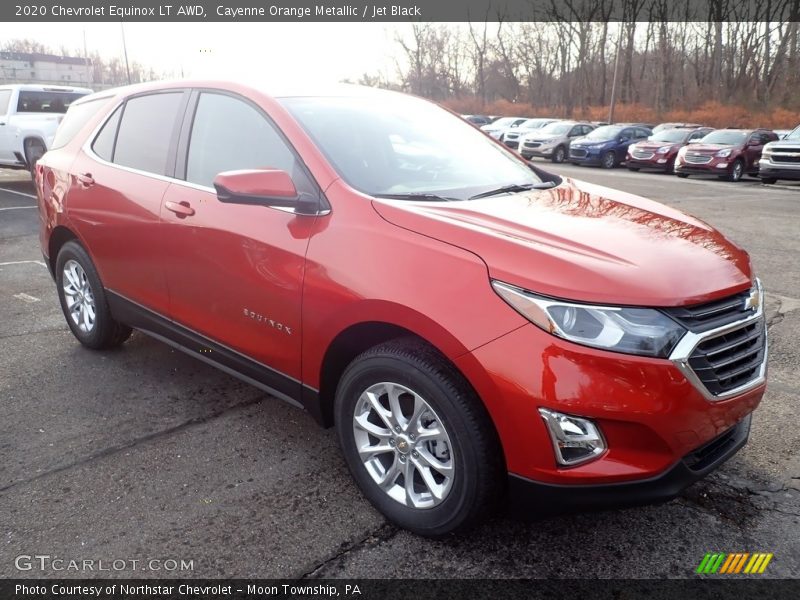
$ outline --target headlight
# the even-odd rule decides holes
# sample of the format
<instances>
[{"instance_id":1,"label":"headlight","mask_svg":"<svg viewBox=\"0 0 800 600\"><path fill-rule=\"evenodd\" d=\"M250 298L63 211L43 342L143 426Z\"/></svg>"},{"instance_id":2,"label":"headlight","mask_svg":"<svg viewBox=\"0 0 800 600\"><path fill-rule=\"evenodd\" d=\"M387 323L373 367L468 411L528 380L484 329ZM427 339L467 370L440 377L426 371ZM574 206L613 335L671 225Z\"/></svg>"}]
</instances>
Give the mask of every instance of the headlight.
<instances>
[{"instance_id":1,"label":"headlight","mask_svg":"<svg viewBox=\"0 0 800 600\"><path fill-rule=\"evenodd\" d=\"M730 156L732 151L729 149L725 149L718 152L717 152L715 156L717 157L724 158Z\"/></svg>"},{"instance_id":2,"label":"headlight","mask_svg":"<svg viewBox=\"0 0 800 600\"><path fill-rule=\"evenodd\" d=\"M655 152L658 154L665 154L670 151L671 147L672 146L662 146Z\"/></svg>"},{"instance_id":3,"label":"headlight","mask_svg":"<svg viewBox=\"0 0 800 600\"><path fill-rule=\"evenodd\" d=\"M551 334L579 344L624 353L664 358L668 356L685 333L685 329L656 309L607 306L595 306L537 296L520 288L498 281L492 281L493 288L509 305L533 323Z\"/></svg>"}]
</instances>

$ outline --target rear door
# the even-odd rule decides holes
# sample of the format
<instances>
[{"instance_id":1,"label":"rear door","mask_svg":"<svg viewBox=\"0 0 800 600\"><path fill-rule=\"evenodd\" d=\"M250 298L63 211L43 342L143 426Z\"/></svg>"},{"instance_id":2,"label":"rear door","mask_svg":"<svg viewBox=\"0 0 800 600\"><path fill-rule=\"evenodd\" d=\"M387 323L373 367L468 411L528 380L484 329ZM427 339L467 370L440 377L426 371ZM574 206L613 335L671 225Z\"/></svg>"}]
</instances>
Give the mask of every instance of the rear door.
<instances>
[{"instance_id":1,"label":"rear door","mask_svg":"<svg viewBox=\"0 0 800 600\"><path fill-rule=\"evenodd\" d=\"M175 150L180 123L188 98L188 92L183 90L167 90L130 97L115 109L96 134L78 155L72 166L73 180L68 199L70 216L94 260L105 286L113 292L159 313L166 314L169 308L169 299L163 268L164 239L160 219L160 206L174 170Z\"/></svg>"},{"instance_id":2,"label":"rear door","mask_svg":"<svg viewBox=\"0 0 800 600\"><path fill-rule=\"evenodd\" d=\"M754 132L749 137L745 149L745 157L746 161L745 170L747 172L757 171L758 167L758 162L761 156L765 140L762 132Z\"/></svg>"},{"instance_id":3,"label":"rear door","mask_svg":"<svg viewBox=\"0 0 800 600\"><path fill-rule=\"evenodd\" d=\"M298 215L289 209L219 202L213 187L213 179L220 172L242 169L275 168L289 172L299 192L319 196L320 192L294 151L261 108L242 97L215 90L195 91L187 116L179 152L178 176L186 183L174 183L167 192L162 212L167 249L164 258L171 298L171 317L179 324L269 367L275 373L260 373L261 380L290 397L298 396L300 375L301 301L306 249L317 217Z\"/></svg>"}]
</instances>

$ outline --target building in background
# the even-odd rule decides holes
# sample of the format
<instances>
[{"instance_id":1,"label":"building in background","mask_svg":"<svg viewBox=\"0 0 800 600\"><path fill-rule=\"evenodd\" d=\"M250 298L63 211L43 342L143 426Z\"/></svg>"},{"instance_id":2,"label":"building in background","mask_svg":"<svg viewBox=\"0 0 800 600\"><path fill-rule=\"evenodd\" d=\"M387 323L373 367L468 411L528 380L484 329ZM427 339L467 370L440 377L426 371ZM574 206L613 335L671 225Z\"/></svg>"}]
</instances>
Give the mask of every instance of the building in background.
<instances>
[{"instance_id":1,"label":"building in background","mask_svg":"<svg viewBox=\"0 0 800 600\"><path fill-rule=\"evenodd\" d=\"M39 53L33 53L0 51L0 84L17 83L31 83L91 87L93 83L93 69L91 59L86 58Z\"/></svg>"}]
</instances>

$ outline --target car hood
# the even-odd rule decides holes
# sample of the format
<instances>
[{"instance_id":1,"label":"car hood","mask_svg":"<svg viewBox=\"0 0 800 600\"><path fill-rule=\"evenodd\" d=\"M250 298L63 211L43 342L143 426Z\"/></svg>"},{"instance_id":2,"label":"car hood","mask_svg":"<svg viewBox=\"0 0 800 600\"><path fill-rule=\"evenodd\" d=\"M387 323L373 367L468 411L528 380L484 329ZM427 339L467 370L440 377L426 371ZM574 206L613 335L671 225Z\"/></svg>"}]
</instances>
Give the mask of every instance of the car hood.
<instances>
[{"instance_id":1,"label":"car hood","mask_svg":"<svg viewBox=\"0 0 800 600\"><path fill-rule=\"evenodd\" d=\"M594 139L580 138L572 142L572 146L591 146L605 144L614 141L614 138L608 139Z\"/></svg>"},{"instance_id":2,"label":"car hood","mask_svg":"<svg viewBox=\"0 0 800 600\"><path fill-rule=\"evenodd\" d=\"M544 295L588 302L645 306L672 306L704 302L745 289L751 284L750 256L705 223L661 204L633 195L571 179L565 179L555 188L469 201L447 202L416 202L375 199L372 206L384 219L398 226L471 251L483 259L491 277Z\"/></svg>"},{"instance_id":3,"label":"car hood","mask_svg":"<svg viewBox=\"0 0 800 600\"><path fill-rule=\"evenodd\" d=\"M695 144L691 144L687 146L688 150L694 151L709 152L715 152L724 149L728 149L734 146L730 144L707 144L697 143Z\"/></svg>"},{"instance_id":4,"label":"car hood","mask_svg":"<svg viewBox=\"0 0 800 600\"><path fill-rule=\"evenodd\" d=\"M638 142L634 145L639 149L653 151L665 146L673 147L681 144L672 142L660 142L647 141L643 142Z\"/></svg>"},{"instance_id":5,"label":"car hood","mask_svg":"<svg viewBox=\"0 0 800 600\"><path fill-rule=\"evenodd\" d=\"M562 134L544 133L538 133L534 131L534 132L526 134L525 137L527 139L539 141L547 141L557 139L564 136Z\"/></svg>"}]
</instances>

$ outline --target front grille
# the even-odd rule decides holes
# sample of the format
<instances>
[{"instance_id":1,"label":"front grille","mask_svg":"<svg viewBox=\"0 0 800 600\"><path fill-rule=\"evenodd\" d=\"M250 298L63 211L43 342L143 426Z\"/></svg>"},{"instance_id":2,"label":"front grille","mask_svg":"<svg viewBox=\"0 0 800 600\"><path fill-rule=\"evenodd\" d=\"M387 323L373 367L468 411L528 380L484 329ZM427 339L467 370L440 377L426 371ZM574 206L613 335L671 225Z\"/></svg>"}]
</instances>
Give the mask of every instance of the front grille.
<instances>
[{"instance_id":1,"label":"front grille","mask_svg":"<svg viewBox=\"0 0 800 600\"><path fill-rule=\"evenodd\" d=\"M570 151L570 156L576 158L583 158L587 156L587 152L585 149L579 148L571 148Z\"/></svg>"},{"instance_id":2,"label":"front grille","mask_svg":"<svg viewBox=\"0 0 800 600\"><path fill-rule=\"evenodd\" d=\"M747 307L747 300L751 293L750 289L743 292L719 300L697 305L664 309L669 315L691 331L702 332L717 328L745 318L753 312Z\"/></svg>"},{"instance_id":3,"label":"front grille","mask_svg":"<svg viewBox=\"0 0 800 600\"><path fill-rule=\"evenodd\" d=\"M800 163L800 148L795 149L784 148L773 150L771 156L772 163L783 163L796 164Z\"/></svg>"},{"instance_id":4,"label":"front grille","mask_svg":"<svg viewBox=\"0 0 800 600\"><path fill-rule=\"evenodd\" d=\"M653 158L654 154L653 152L644 150L637 150L632 151L632 157L636 159L643 159L645 160Z\"/></svg>"},{"instance_id":5,"label":"front grille","mask_svg":"<svg viewBox=\"0 0 800 600\"><path fill-rule=\"evenodd\" d=\"M541 146L541 142L526 141L524 144L525 147L530 148L536 148L540 146Z\"/></svg>"},{"instance_id":6,"label":"front grille","mask_svg":"<svg viewBox=\"0 0 800 600\"><path fill-rule=\"evenodd\" d=\"M697 377L712 395L721 395L746 384L759 377L766 350L766 335L764 318L749 322L734 330L705 340L698 344L687 361Z\"/></svg>"},{"instance_id":7,"label":"front grille","mask_svg":"<svg viewBox=\"0 0 800 600\"><path fill-rule=\"evenodd\" d=\"M693 164L706 164L710 163L712 159L711 155L696 153L687 152L684 158L685 162Z\"/></svg>"}]
</instances>

